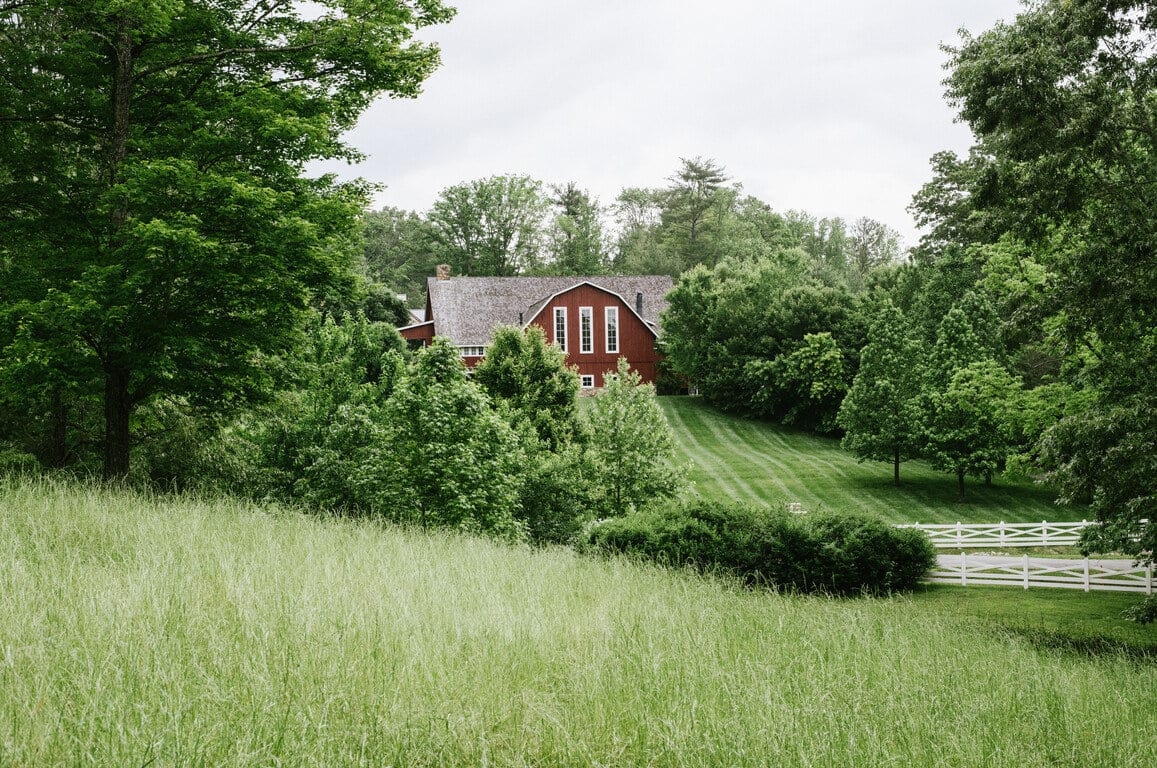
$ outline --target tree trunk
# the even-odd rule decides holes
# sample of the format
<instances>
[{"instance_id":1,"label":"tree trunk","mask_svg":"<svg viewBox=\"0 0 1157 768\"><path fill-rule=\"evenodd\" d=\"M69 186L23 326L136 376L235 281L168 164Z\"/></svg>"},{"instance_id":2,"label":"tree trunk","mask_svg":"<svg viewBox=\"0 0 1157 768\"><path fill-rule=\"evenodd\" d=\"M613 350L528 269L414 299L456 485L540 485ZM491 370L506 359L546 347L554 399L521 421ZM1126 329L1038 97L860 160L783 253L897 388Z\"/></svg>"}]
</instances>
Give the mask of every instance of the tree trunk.
<instances>
[{"instance_id":1,"label":"tree trunk","mask_svg":"<svg viewBox=\"0 0 1157 768\"><path fill-rule=\"evenodd\" d=\"M104 405L105 427L103 475L105 480L119 480L125 478L129 472L130 450L130 420L132 405L129 389L130 372L124 364L114 364L105 368L105 384Z\"/></svg>"},{"instance_id":2,"label":"tree trunk","mask_svg":"<svg viewBox=\"0 0 1157 768\"><path fill-rule=\"evenodd\" d=\"M963 468L957 469L957 485L958 493L956 503L963 503L965 500L965 473Z\"/></svg>"},{"instance_id":3,"label":"tree trunk","mask_svg":"<svg viewBox=\"0 0 1157 768\"><path fill-rule=\"evenodd\" d=\"M50 408L50 430L47 460L48 465L53 468L61 468L65 466L68 460L67 431L68 424L69 406L59 387L53 389Z\"/></svg>"},{"instance_id":4,"label":"tree trunk","mask_svg":"<svg viewBox=\"0 0 1157 768\"><path fill-rule=\"evenodd\" d=\"M894 448L894 487L900 487L900 449L898 446Z\"/></svg>"},{"instance_id":5,"label":"tree trunk","mask_svg":"<svg viewBox=\"0 0 1157 768\"><path fill-rule=\"evenodd\" d=\"M129 473L130 451L130 419L133 403L129 389L131 371L121 355L115 354L104 360L105 385L104 402L105 429L104 442L103 473L104 480L121 480ZM117 31L113 41L112 126L109 166L109 186L113 186L121 182L131 128L131 109L134 61L133 41L127 14L121 13L117 20ZM113 227L112 242L115 249L121 242L121 231L128 217L127 202L122 201L112 206L111 219Z\"/></svg>"}]
</instances>

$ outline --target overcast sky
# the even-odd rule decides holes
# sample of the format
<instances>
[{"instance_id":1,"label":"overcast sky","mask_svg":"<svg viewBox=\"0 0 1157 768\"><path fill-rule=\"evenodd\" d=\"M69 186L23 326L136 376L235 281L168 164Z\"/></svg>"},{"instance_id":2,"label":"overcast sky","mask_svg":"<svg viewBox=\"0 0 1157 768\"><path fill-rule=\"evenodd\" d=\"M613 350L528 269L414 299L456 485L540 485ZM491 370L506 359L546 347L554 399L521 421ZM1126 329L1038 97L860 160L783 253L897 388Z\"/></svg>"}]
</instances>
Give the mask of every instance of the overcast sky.
<instances>
[{"instance_id":1,"label":"overcast sky","mask_svg":"<svg viewBox=\"0 0 1157 768\"><path fill-rule=\"evenodd\" d=\"M975 33L1016 16L1017 0L505 0L448 0L459 9L456 19L421 35L441 44L443 63L417 99L383 99L371 107L347 139L369 157L355 168L326 168L386 185L374 203L424 212L447 185L498 174L525 174L549 184L573 181L609 205L625 186L658 187L679 168L681 156L712 158L749 192L778 210L801 209L820 216L873 217L901 231L905 245L914 245L916 230L906 208L914 192L929 178L929 156L942 149L966 150L972 140L943 99L944 55L938 45L957 42L961 26Z\"/></svg>"}]
</instances>

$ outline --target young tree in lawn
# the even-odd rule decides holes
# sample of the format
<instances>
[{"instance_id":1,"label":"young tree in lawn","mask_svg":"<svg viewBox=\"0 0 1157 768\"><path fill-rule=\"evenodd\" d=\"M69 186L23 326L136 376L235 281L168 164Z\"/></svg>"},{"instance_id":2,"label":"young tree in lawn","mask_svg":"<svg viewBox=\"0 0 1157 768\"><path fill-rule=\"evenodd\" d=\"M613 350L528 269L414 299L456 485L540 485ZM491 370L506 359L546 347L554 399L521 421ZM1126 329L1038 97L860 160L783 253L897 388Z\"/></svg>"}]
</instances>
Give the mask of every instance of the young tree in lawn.
<instances>
[{"instance_id":1,"label":"young tree in lawn","mask_svg":"<svg viewBox=\"0 0 1157 768\"><path fill-rule=\"evenodd\" d=\"M1019 385L1005 369L993 360L985 359L956 370L946 390L932 392L929 397L930 406L925 433L925 455L934 468L954 473L957 480L957 502L965 501L965 475L990 478L1010 452L1016 430L1014 422L1018 407Z\"/></svg>"},{"instance_id":2,"label":"young tree in lawn","mask_svg":"<svg viewBox=\"0 0 1157 768\"><path fill-rule=\"evenodd\" d=\"M921 431L919 400L923 372L921 347L912 335L902 311L886 299L877 311L869 329L869 342L861 352L860 368L841 406L837 420L846 433L842 441L842 446L862 460L891 461L893 465L893 481L895 486L900 486L900 463L918 453Z\"/></svg>"},{"instance_id":3,"label":"young tree in lawn","mask_svg":"<svg viewBox=\"0 0 1157 768\"><path fill-rule=\"evenodd\" d=\"M418 29L448 20L454 12L435 0L356 2L271 3L254 0L95 3L90 0L0 0L0 300L0 364L16 375L31 361L47 361L49 371L84 373L83 391L98 393L104 409L103 475L116 479L128 473L134 410L164 397L208 410L220 410L269 389L263 353L284 351L297 342L310 294L324 294L347 278L358 246L352 234L366 198L362 187L303 177L305 165L319 159L356 157L339 139L376 95L414 96L439 61L436 46L411 40ZM25 384L53 386L60 375Z\"/></svg>"},{"instance_id":4,"label":"young tree in lawn","mask_svg":"<svg viewBox=\"0 0 1157 768\"><path fill-rule=\"evenodd\" d=\"M671 429L655 400L654 386L642 383L638 373L631 370L625 358L620 357L615 374L606 376L604 388L583 413L583 421L587 434L588 453L592 470L592 484L603 514L609 516L623 514L655 500L673 497L683 488L683 472L674 464L675 444Z\"/></svg>"}]
</instances>

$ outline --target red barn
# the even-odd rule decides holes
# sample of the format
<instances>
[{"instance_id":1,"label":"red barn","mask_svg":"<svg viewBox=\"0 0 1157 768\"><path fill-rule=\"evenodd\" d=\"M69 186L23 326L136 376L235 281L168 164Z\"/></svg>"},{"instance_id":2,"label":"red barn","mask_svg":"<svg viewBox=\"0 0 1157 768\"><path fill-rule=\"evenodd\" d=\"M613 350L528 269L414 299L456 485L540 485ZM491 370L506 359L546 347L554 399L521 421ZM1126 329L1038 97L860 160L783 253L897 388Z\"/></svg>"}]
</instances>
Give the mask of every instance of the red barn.
<instances>
[{"instance_id":1,"label":"red barn","mask_svg":"<svg viewBox=\"0 0 1157 768\"><path fill-rule=\"evenodd\" d=\"M656 346L659 317L667 305L665 296L673 287L673 280L666 276L561 277L450 277L447 270L440 269L438 277L428 278L425 320L400 329L402 336L416 344L428 345L434 336L446 337L459 348L466 364L472 368L482 358L496 328L506 324L524 329L535 324L543 330L548 342L567 351L567 364L578 370L584 388L602 387L604 373L615 369L618 358L624 357L645 382L654 382L657 364L662 356Z\"/></svg>"}]
</instances>

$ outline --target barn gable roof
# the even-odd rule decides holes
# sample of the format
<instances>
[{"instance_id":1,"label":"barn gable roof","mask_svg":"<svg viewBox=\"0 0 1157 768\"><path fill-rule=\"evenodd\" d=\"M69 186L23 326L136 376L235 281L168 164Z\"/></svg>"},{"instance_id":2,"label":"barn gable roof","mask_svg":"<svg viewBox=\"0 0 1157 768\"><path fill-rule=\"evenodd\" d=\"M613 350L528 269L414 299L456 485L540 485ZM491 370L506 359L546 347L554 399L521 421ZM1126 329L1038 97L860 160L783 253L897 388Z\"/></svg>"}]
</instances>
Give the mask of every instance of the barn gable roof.
<instances>
[{"instance_id":1,"label":"barn gable roof","mask_svg":"<svg viewBox=\"0 0 1157 768\"><path fill-rule=\"evenodd\" d=\"M501 325L524 326L556 296L581 285L586 284L618 296L634 312L636 294L643 294L643 310L640 316L650 326L657 329L660 315L667 305L665 296L673 287L673 279L667 276L645 275L641 276L578 277L453 277L447 279L427 278L428 304L433 313L426 321L434 321L437 335L446 337L459 346L482 346L489 343L496 328Z\"/></svg>"}]
</instances>

